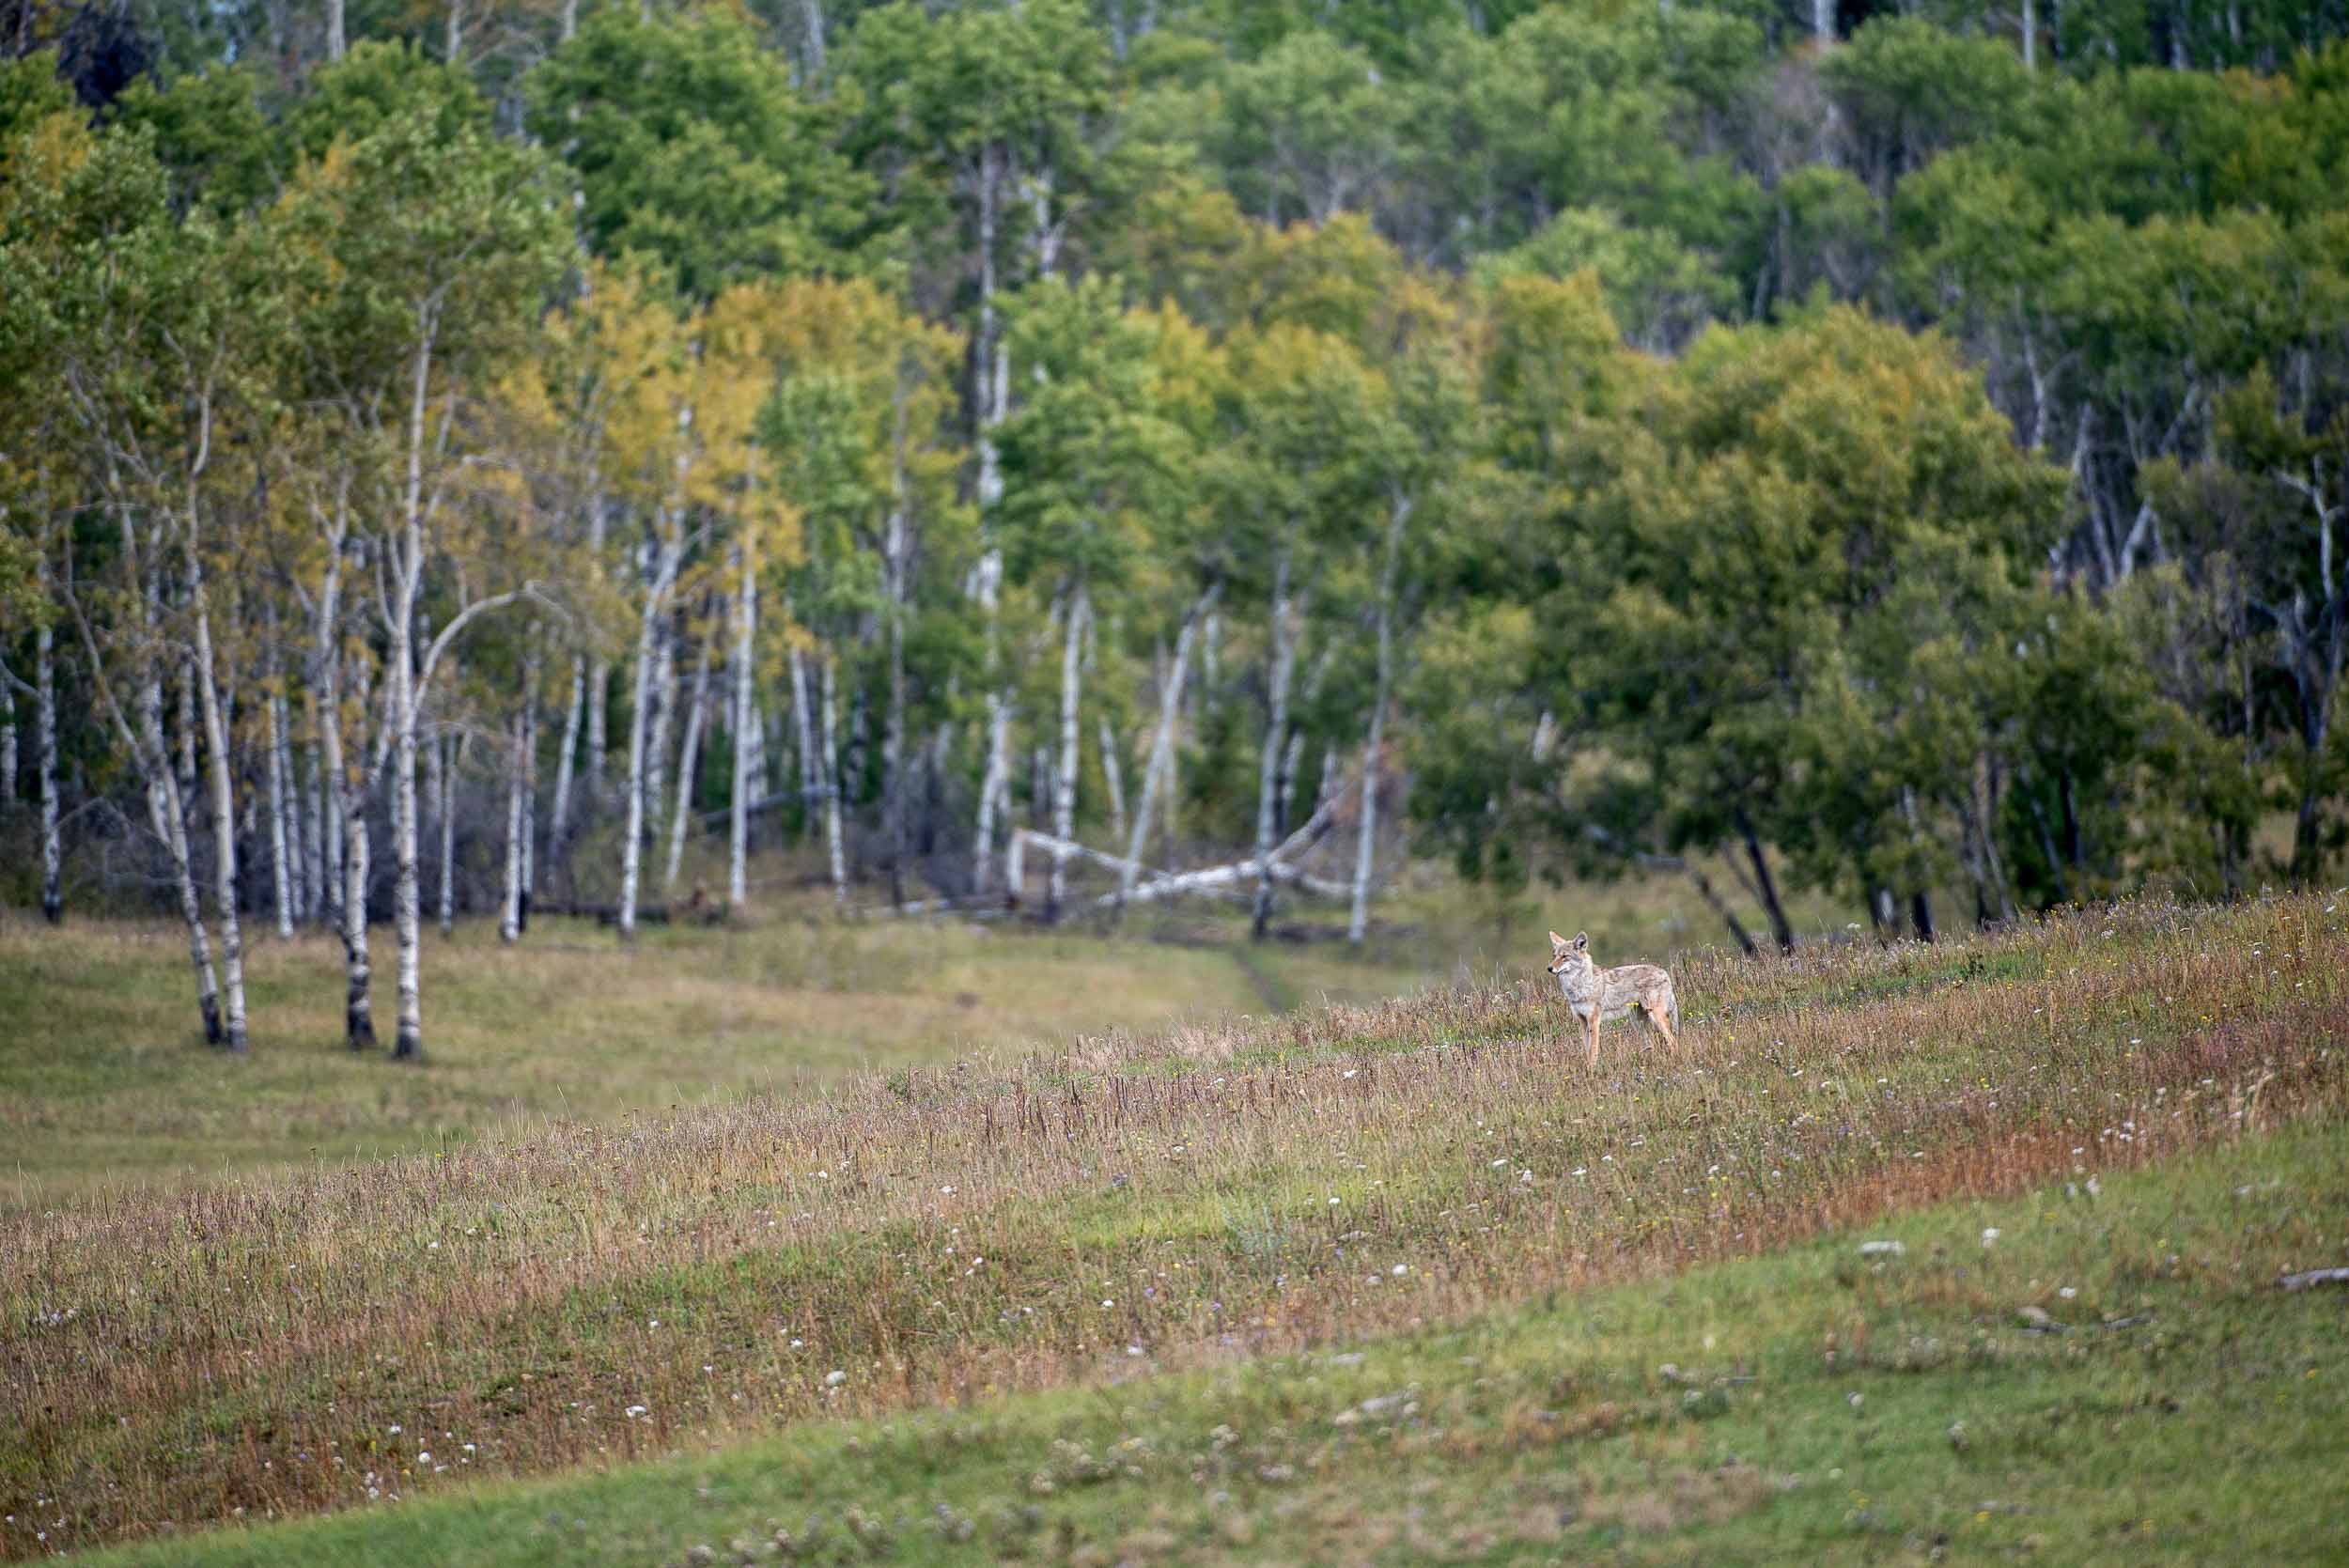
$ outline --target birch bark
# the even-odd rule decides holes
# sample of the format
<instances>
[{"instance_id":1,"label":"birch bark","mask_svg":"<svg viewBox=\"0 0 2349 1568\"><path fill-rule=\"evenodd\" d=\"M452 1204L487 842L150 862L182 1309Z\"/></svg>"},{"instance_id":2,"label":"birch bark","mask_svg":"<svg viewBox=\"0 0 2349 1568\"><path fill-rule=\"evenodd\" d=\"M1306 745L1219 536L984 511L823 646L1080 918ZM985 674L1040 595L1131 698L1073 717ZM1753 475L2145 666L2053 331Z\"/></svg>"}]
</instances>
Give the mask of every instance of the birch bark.
<instances>
[{"instance_id":1,"label":"birch bark","mask_svg":"<svg viewBox=\"0 0 2349 1568\"><path fill-rule=\"evenodd\" d=\"M272 678L265 699L268 720L268 753L266 769L272 853L272 877L277 934L282 939L292 936L295 914L293 890L295 871L288 838L288 778L284 696L275 687L275 654L272 652ZM272 649L276 641L272 630Z\"/></svg>"},{"instance_id":2,"label":"birch bark","mask_svg":"<svg viewBox=\"0 0 2349 1568\"><path fill-rule=\"evenodd\" d=\"M747 856L750 799L753 792L758 721L754 706L753 654L754 644L756 603L755 555L746 545L738 550L739 586L735 600L735 644L732 661L732 699L729 726L733 741L733 764L730 792L728 908L739 913L747 903Z\"/></svg>"},{"instance_id":3,"label":"birch bark","mask_svg":"<svg viewBox=\"0 0 2349 1568\"><path fill-rule=\"evenodd\" d=\"M522 806L525 737L525 719L519 709L509 718L506 860L499 935L502 943L509 945L519 940L521 933L521 907L522 881L522 843L524 831Z\"/></svg>"},{"instance_id":4,"label":"birch bark","mask_svg":"<svg viewBox=\"0 0 2349 1568\"><path fill-rule=\"evenodd\" d=\"M674 892L679 870L687 826L693 804L701 739L704 731L711 658L709 638L700 638L695 672L686 712L686 722L677 779L674 812L669 831L663 880L664 896Z\"/></svg>"},{"instance_id":5,"label":"birch bark","mask_svg":"<svg viewBox=\"0 0 2349 1568\"><path fill-rule=\"evenodd\" d=\"M647 802L649 724L647 712L654 682L661 624L682 556L681 546L671 536L663 538L657 548L654 576L641 611L630 733L618 927L624 940L634 935Z\"/></svg>"},{"instance_id":6,"label":"birch bark","mask_svg":"<svg viewBox=\"0 0 2349 1568\"><path fill-rule=\"evenodd\" d=\"M1398 493L1392 498L1383 553L1377 609L1376 693L1361 772L1357 853L1348 925L1348 943L1360 947L1366 934L1368 890L1374 864L1377 809L1377 781L1392 673L1392 625L1401 537L1414 506L1410 498Z\"/></svg>"},{"instance_id":7,"label":"birch bark","mask_svg":"<svg viewBox=\"0 0 2349 1568\"><path fill-rule=\"evenodd\" d=\"M576 756L586 701L586 663L583 656L574 655L554 784L546 846L546 861L550 880L559 877L568 853Z\"/></svg>"},{"instance_id":8,"label":"birch bark","mask_svg":"<svg viewBox=\"0 0 2349 1568\"><path fill-rule=\"evenodd\" d=\"M831 879L836 905L845 905L848 892L841 819L834 665L832 658L827 653L821 662L821 750L819 764Z\"/></svg>"},{"instance_id":9,"label":"birch bark","mask_svg":"<svg viewBox=\"0 0 2349 1568\"><path fill-rule=\"evenodd\" d=\"M36 630L36 712L42 872L41 905L45 920L53 925L62 922L61 854L56 756L57 734L53 628L45 622ZM45 554L39 566L38 584L43 598L48 597L49 576ZM13 757L8 800L14 800ZM13 750L13 725L9 733Z\"/></svg>"},{"instance_id":10,"label":"birch bark","mask_svg":"<svg viewBox=\"0 0 2349 1568\"><path fill-rule=\"evenodd\" d=\"M1142 792L1128 842L1127 865L1120 875L1116 908L1121 911L1131 895L1160 794L1171 786L1174 730L1181 705L1190 655L1204 618L1210 620L1221 585L1209 587L1188 612L1178 635L1172 668L1160 695L1159 715L1151 753L1143 776Z\"/></svg>"},{"instance_id":11,"label":"birch bark","mask_svg":"<svg viewBox=\"0 0 2349 1568\"><path fill-rule=\"evenodd\" d=\"M1091 610L1086 584L1081 579L1072 591L1066 620L1060 705L1060 757L1053 791L1053 822L1061 846L1053 848L1045 916L1048 923L1057 921L1066 898L1066 843L1073 839L1077 779L1080 757L1081 647Z\"/></svg>"},{"instance_id":12,"label":"birch bark","mask_svg":"<svg viewBox=\"0 0 2349 1568\"><path fill-rule=\"evenodd\" d=\"M1268 934L1273 896L1270 865L1275 834L1275 815L1288 719L1288 693L1293 669L1294 645L1290 629L1291 609L1289 587L1290 563L1285 553L1277 561L1269 627L1271 640L1268 724L1260 759L1260 782L1256 846L1259 871L1252 912L1252 938L1262 941Z\"/></svg>"}]
</instances>

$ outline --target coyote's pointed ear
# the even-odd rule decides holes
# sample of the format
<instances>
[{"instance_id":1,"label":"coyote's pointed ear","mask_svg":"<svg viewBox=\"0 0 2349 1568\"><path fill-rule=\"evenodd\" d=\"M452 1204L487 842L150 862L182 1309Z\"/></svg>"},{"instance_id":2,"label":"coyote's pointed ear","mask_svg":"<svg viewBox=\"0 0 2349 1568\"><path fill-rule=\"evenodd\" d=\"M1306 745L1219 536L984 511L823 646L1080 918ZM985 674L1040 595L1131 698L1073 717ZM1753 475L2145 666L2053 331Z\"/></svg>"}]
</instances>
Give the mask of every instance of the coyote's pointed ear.
<instances>
[{"instance_id":1,"label":"coyote's pointed ear","mask_svg":"<svg viewBox=\"0 0 2349 1568\"><path fill-rule=\"evenodd\" d=\"M1579 932L1573 940L1572 947L1578 951L1586 949L1588 945L1587 934Z\"/></svg>"},{"instance_id":2,"label":"coyote's pointed ear","mask_svg":"<svg viewBox=\"0 0 2349 1568\"><path fill-rule=\"evenodd\" d=\"M1554 951L1564 951L1569 945L1566 939L1553 930L1548 933Z\"/></svg>"}]
</instances>

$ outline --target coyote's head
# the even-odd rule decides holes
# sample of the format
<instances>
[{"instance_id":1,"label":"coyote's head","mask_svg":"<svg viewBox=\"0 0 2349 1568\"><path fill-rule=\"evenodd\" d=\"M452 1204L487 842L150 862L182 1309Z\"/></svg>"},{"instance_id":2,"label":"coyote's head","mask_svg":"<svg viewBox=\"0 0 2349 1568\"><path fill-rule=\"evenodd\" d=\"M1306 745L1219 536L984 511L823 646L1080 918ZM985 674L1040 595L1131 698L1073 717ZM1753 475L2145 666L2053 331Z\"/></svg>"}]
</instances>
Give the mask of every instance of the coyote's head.
<instances>
[{"instance_id":1,"label":"coyote's head","mask_svg":"<svg viewBox=\"0 0 2349 1568\"><path fill-rule=\"evenodd\" d=\"M1553 957L1547 970L1554 976L1573 968L1590 965L1587 933L1579 933L1570 941L1552 931L1548 933L1553 948Z\"/></svg>"}]
</instances>

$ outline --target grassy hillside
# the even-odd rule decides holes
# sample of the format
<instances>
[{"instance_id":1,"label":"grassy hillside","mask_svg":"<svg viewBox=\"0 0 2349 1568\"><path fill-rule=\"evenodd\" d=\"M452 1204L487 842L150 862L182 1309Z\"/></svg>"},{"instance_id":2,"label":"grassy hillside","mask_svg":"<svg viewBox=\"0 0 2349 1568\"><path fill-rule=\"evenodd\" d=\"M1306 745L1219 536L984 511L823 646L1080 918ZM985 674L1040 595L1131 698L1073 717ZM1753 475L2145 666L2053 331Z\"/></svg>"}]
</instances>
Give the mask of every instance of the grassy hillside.
<instances>
[{"instance_id":1,"label":"grassy hillside","mask_svg":"<svg viewBox=\"0 0 2349 1568\"><path fill-rule=\"evenodd\" d=\"M234 1062L200 1048L182 929L80 920L56 932L30 920L0 923L0 1206L23 1205L109 1186L435 1149L552 1117L607 1122L626 1112L725 1101L754 1091L801 1094L849 1075L975 1056L1003 1063L1073 1038L1386 998L1442 982L1530 969L1546 957L1545 923L1589 927L1606 954L1657 958L1717 934L1688 883L1674 877L1575 891L1545 904L1475 896L1440 880L1387 904L1365 953L1333 940L1339 917L1311 906L1282 917L1289 939L1248 945L1240 912L1138 913L1118 940L1098 928L837 918L821 893L777 901L749 928L649 927L631 948L588 922L539 920L519 948L502 948L489 924L461 923L450 939L428 936L426 1013L430 1068L419 1074L343 1050L340 947L326 936L255 942L246 961L255 1031L251 1058ZM1805 907L1814 928L1828 918L1822 903Z\"/></svg>"},{"instance_id":2,"label":"grassy hillside","mask_svg":"<svg viewBox=\"0 0 2349 1568\"><path fill-rule=\"evenodd\" d=\"M177 1192L115 1193L0 1219L0 1252L23 1262L0 1286L0 1542L12 1553L434 1494L466 1482L709 1450L783 1425L979 1404L1009 1421L1107 1418L1116 1400L1003 1406L999 1396L1220 1366L1453 1324L1474 1335L1546 1337L1494 1314L1870 1224L1923 1205L2089 1179L2288 1122L2337 1128L2349 1101L2349 925L2337 900L2296 897L2214 911L2139 905L1959 947L1808 949L1795 960L1684 966L1685 1048L1669 1054L1624 1026L1593 1073L1563 1032L1551 993L1530 983L1083 1046L1015 1067L976 1061L847 1077L810 1101L773 1096L602 1125L556 1126L428 1157L272 1174ZM1733 1353L1678 1347L1702 1384L1620 1391L1603 1367L1639 1365L1636 1336L1512 1417L1530 1452L1610 1403L1653 1469L1682 1450L1640 1448L1645 1399L1739 1402ZM2236 1265L2115 1234L2092 1280L2116 1317L2170 1269L2183 1290L2244 1284ZM2011 1288L1963 1284L1973 1261L1893 1275L1919 1283L1915 1305L1966 1323ZM523 1555L638 1560L702 1538L614 1536L583 1503L584 1530ZM1754 1448L1736 1508L1777 1495L1787 1464ZM969 1422L935 1421L910 1436L916 1470L957 1443ZM1064 1458L1066 1483L1126 1468L1103 1440ZM1253 1471L1313 1472L1239 1423ZM2328 1234L2322 1206L2268 1239L2305 1250ZM920 1514L882 1470L860 1509ZM1666 1513L1716 1511L1657 1468ZM1854 1317L1840 1330L1897 1364L1899 1347ZM1172 1497L1188 1458L1135 1463ZM1376 1396L1383 1370L1312 1394ZM1920 1365L1963 1368L1952 1328ZM1707 1310L1708 1333L1738 1332L1736 1312ZM819 1424L794 1453L848 1440ZM1360 1495L1304 1485L1330 1512ZM1277 1528L1309 1529L1310 1500Z\"/></svg>"},{"instance_id":3,"label":"grassy hillside","mask_svg":"<svg viewBox=\"0 0 2349 1568\"><path fill-rule=\"evenodd\" d=\"M960 1410L836 1424L552 1483L492 1484L349 1515L101 1555L92 1564L382 1566L546 1563L1363 1561L1868 1562L1943 1560L2133 1564L2158 1560L2340 1561L2349 1551L2349 1520L2338 1510L2340 1435L2349 1405L2339 1297L2276 1288L2280 1272L2348 1254L2349 1144L2336 1126L2304 1126L2083 1185L2066 1180L2003 1202L1955 1202L1767 1256L1694 1268L1672 1281L1548 1298L1451 1328L1105 1388L984 1401ZM1870 1257L1859 1237L1905 1250Z\"/></svg>"}]
</instances>

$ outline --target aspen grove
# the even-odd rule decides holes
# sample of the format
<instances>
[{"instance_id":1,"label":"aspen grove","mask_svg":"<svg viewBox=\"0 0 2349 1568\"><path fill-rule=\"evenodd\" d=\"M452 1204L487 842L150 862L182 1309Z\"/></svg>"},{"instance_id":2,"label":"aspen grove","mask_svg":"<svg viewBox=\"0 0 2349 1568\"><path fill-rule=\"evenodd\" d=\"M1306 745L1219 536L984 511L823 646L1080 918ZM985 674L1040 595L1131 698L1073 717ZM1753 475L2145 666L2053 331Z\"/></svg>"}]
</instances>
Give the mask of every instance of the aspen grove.
<instances>
[{"instance_id":1,"label":"aspen grove","mask_svg":"<svg viewBox=\"0 0 2349 1568\"><path fill-rule=\"evenodd\" d=\"M183 924L198 1024L225 1050L267 1033L244 996L245 946L312 925L339 938L347 1043L422 1059L431 1039L427 923L479 914L526 942L535 908L642 923L744 910L804 872L843 908L1100 919L1178 896L1236 901L1263 939L1286 906L1318 900L1363 941L1382 886L1415 855L1496 884L1641 869L1692 877L1739 946L1795 945L1787 889L1827 890L1881 934L1918 936L2157 885L2214 897L2339 877L2349 821L2349 12L2339 2L2121 8L1483 4L806 4L58 5L0 1L0 894L46 916L143 909ZM1767 929L1741 924L1712 877L1726 874Z\"/></svg>"}]
</instances>

